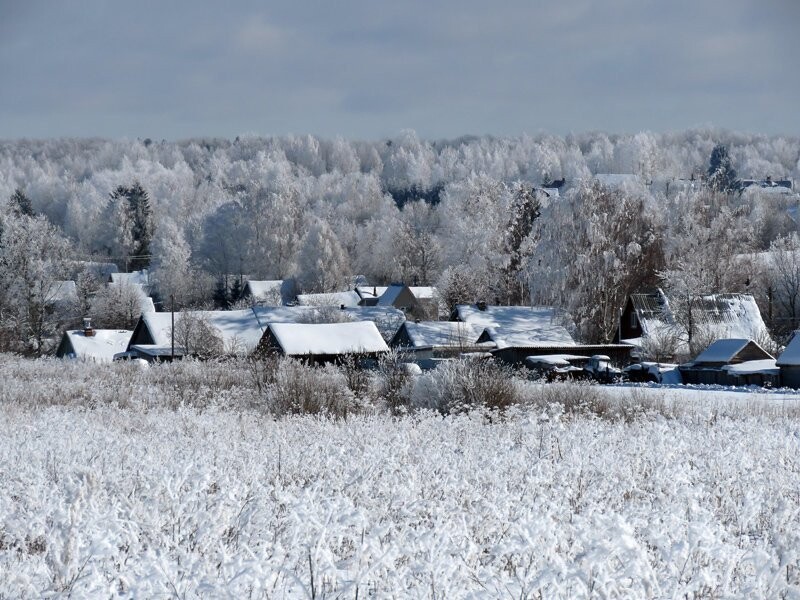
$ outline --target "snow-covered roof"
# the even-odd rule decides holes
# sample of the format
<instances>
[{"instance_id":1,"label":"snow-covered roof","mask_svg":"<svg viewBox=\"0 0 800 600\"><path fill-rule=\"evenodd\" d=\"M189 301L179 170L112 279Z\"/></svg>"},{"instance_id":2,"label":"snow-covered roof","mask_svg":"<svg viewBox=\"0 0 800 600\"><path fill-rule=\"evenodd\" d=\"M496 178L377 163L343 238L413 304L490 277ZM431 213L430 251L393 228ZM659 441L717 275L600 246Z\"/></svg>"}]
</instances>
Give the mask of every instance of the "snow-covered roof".
<instances>
[{"instance_id":1,"label":"snow-covered roof","mask_svg":"<svg viewBox=\"0 0 800 600\"><path fill-rule=\"evenodd\" d=\"M432 299L436 297L437 291L435 287L429 286L410 286L409 288L413 295L418 299Z\"/></svg>"},{"instance_id":2,"label":"snow-covered roof","mask_svg":"<svg viewBox=\"0 0 800 600\"><path fill-rule=\"evenodd\" d=\"M581 355L563 354L553 354L551 355L534 355L526 357L525 362L529 364L536 363L557 366L568 366L573 363L570 361L583 362L588 362L589 357Z\"/></svg>"},{"instance_id":3,"label":"snow-covered roof","mask_svg":"<svg viewBox=\"0 0 800 600\"><path fill-rule=\"evenodd\" d=\"M297 297L298 304L302 306L332 306L339 307L343 305L346 307L357 307L362 298L354 291L346 291L344 292L325 293L313 294L299 294Z\"/></svg>"},{"instance_id":4,"label":"snow-covered roof","mask_svg":"<svg viewBox=\"0 0 800 600\"><path fill-rule=\"evenodd\" d=\"M756 343L750 339L738 338L729 338L727 339L720 339L713 342L701 353L697 356L693 362L696 365L701 365L705 363L729 363L735 361L743 350L748 349L748 354L752 356L759 355L759 360L764 359L771 359L772 357ZM742 362L740 357L738 362Z\"/></svg>"},{"instance_id":5,"label":"snow-covered roof","mask_svg":"<svg viewBox=\"0 0 800 600\"><path fill-rule=\"evenodd\" d=\"M770 340L769 333L760 313L757 303L752 295L732 293L700 296L694 299L693 318L695 329L710 339L742 338L760 340ZM645 337L655 338L670 332L680 334L680 329L676 324L668 299L660 292L645 294L632 294L631 299L637 314L638 319Z\"/></svg>"},{"instance_id":6,"label":"snow-covered roof","mask_svg":"<svg viewBox=\"0 0 800 600\"><path fill-rule=\"evenodd\" d=\"M128 273L111 273L110 278L112 283L117 283L126 282L145 286L149 286L149 273L147 269L137 271L133 271Z\"/></svg>"},{"instance_id":7,"label":"snow-covered roof","mask_svg":"<svg viewBox=\"0 0 800 600\"><path fill-rule=\"evenodd\" d=\"M777 359L777 366L800 366L800 331L795 331L795 332L789 343Z\"/></svg>"},{"instance_id":8,"label":"snow-covered roof","mask_svg":"<svg viewBox=\"0 0 800 600\"><path fill-rule=\"evenodd\" d=\"M251 309L263 330L271 323L288 323L305 322L314 319L318 312L315 307L299 306L283 306L279 307L267 306L256 306Z\"/></svg>"},{"instance_id":9,"label":"snow-covered roof","mask_svg":"<svg viewBox=\"0 0 800 600\"><path fill-rule=\"evenodd\" d=\"M485 328L483 337L492 340L498 349L507 348L528 348L562 346L575 346L575 343L565 327L554 323L548 324L542 323L532 325L524 329L491 328Z\"/></svg>"},{"instance_id":10,"label":"snow-covered roof","mask_svg":"<svg viewBox=\"0 0 800 600\"><path fill-rule=\"evenodd\" d=\"M482 331L477 327L468 323L449 321L427 321L413 322L407 321L403 327L413 347L417 348L432 347L452 347L475 346Z\"/></svg>"},{"instance_id":11,"label":"snow-covered roof","mask_svg":"<svg viewBox=\"0 0 800 600\"><path fill-rule=\"evenodd\" d=\"M246 352L251 352L257 345L263 333L264 328L253 309L228 311L184 311L175 313L175 322L177 328L180 319L187 315L205 320L214 327L226 348L233 348L237 347ZM142 319L150 333L156 346L166 346L171 344L171 312L149 312L142 314Z\"/></svg>"},{"instance_id":12,"label":"snow-covered roof","mask_svg":"<svg viewBox=\"0 0 800 600\"><path fill-rule=\"evenodd\" d=\"M54 303L78 303L77 287L75 281L70 280L56 281L50 289L50 293L47 300Z\"/></svg>"},{"instance_id":13,"label":"snow-covered roof","mask_svg":"<svg viewBox=\"0 0 800 600\"><path fill-rule=\"evenodd\" d=\"M762 373L777 375L780 371L776 364L776 359L763 359L759 360L753 360L731 365L726 365L721 369L733 375L750 375Z\"/></svg>"},{"instance_id":14,"label":"snow-covered roof","mask_svg":"<svg viewBox=\"0 0 800 600\"><path fill-rule=\"evenodd\" d=\"M393 306L397 299L407 286L400 284L393 284L388 286L378 300L378 305L383 306Z\"/></svg>"},{"instance_id":15,"label":"snow-covered roof","mask_svg":"<svg viewBox=\"0 0 800 600\"><path fill-rule=\"evenodd\" d=\"M247 294L249 294L254 302L261 302L276 299L281 302L284 300L282 291L284 286L284 280L248 280L245 284L244 289Z\"/></svg>"},{"instance_id":16,"label":"snow-covered roof","mask_svg":"<svg viewBox=\"0 0 800 600\"><path fill-rule=\"evenodd\" d=\"M385 286L357 286L355 290L363 300L364 299L378 298L386 291L387 287Z\"/></svg>"},{"instance_id":17,"label":"snow-covered roof","mask_svg":"<svg viewBox=\"0 0 800 600\"><path fill-rule=\"evenodd\" d=\"M133 331L121 330L109 330L97 329L92 336L86 336L83 330L70 330L64 334L70 341L73 351L67 358L88 359L100 362L111 362L115 354L125 351Z\"/></svg>"},{"instance_id":18,"label":"snow-covered roof","mask_svg":"<svg viewBox=\"0 0 800 600\"><path fill-rule=\"evenodd\" d=\"M400 310L394 307L374 306L359 306L355 307L346 307L343 311L351 321L371 321L375 323L385 341L390 341L394 336L406 320L405 314Z\"/></svg>"},{"instance_id":19,"label":"snow-covered roof","mask_svg":"<svg viewBox=\"0 0 800 600\"><path fill-rule=\"evenodd\" d=\"M694 360L695 363L709 363L718 362L725 363L729 362L749 343L750 339L733 338L735 339L725 339L717 340L711 344L701 353Z\"/></svg>"},{"instance_id":20,"label":"snow-covered roof","mask_svg":"<svg viewBox=\"0 0 800 600\"><path fill-rule=\"evenodd\" d=\"M321 324L276 323L270 324L269 329L277 342L285 354L291 356L318 355L332 355L388 352L388 347L373 322L368 321Z\"/></svg>"},{"instance_id":21,"label":"snow-covered roof","mask_svg":"<svg viewBox=\"0 0 800 600\"><path fill-rule=\"evenodd\" d=\"M485 331L487 337L501 347L571 346L575 343L568 331L561 323L557 312L553 307L539 306L486 306L484 311L476 305L457 305L456 312L459 320L472 324Z\"/></svg>"}]
</instances>

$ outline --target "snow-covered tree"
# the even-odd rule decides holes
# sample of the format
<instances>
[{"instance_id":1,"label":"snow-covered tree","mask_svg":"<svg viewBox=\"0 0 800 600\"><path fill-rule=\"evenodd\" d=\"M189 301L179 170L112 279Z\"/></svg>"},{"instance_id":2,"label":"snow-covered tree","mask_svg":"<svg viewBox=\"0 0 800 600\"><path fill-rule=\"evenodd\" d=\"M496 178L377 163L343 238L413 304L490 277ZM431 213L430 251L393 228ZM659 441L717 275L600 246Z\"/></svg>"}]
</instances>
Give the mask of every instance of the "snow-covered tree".
<instances>
[{"instance_id":1,"label":"snow-covered tree","mask_svg":"<svg viewBox=\"0 0 800 600\"><path fill-rule=\"evenodd\" d=\"M348 259L335 234L328 224L318 219L311 223L307 232L302 241L298 259L298 269L296 279L301 289L307 293L317 293L339 291L347 288L349 278L353 275Z\"/></svg>"}]
</instances>

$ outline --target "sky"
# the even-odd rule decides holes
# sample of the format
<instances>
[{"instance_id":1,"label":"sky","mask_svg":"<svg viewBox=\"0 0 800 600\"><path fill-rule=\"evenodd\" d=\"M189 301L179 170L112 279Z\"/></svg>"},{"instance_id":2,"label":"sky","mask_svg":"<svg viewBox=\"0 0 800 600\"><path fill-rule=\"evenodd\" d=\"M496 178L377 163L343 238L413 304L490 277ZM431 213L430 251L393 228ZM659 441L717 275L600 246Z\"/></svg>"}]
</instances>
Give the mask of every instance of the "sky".
<instances>
[{"instance_id":1,"label":"sky","mask_svg":"<svg viewBox=\"0 0 800 600\"><path fill-rule=\"evenodd\" d=\"M93 137L175 139L208 136L311 134L375 140L410 128L426 139L452 138L467 134L509 136L540 133L670 131L709 125L757 133L799 135L800 127L800 3L795 0L501 0L383 1L233 1L0 0L0 138Z\"/></svg>"}]
</instances>

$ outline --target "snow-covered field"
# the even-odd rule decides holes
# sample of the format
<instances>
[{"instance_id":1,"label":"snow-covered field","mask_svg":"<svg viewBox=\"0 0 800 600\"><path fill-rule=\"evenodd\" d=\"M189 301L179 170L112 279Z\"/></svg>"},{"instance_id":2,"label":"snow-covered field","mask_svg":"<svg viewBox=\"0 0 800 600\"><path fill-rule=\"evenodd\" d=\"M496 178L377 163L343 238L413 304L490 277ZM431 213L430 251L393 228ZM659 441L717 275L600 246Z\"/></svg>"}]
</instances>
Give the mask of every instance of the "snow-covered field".
<instances>
[{"instance_id":1,"label":"snow-covered field","mask_svg":"<svg viewBox=\"0 0 800 600\"><path fill-rule=\"evenodd\" d=\"M447 417L426 410L396 419L381 413L354 415L339 421L306 415L275 419L259 407L242 366L204 368L198 365L137 372L132 365L91 367L1 359L0 364L0 597L16 598L60 595L75 597L449 597L797 597L800 593L800 418L789 394L750 395L747 402L719 392L694 392L660 405L659 389L617 388L607 394L609 402L648 404L652 408L606 419L591 411L564 414L557 401L572 394L606 394L604 390L555 386L535 388L531 402L502 418L479 411Z\"/></svg>"}]
</instances>

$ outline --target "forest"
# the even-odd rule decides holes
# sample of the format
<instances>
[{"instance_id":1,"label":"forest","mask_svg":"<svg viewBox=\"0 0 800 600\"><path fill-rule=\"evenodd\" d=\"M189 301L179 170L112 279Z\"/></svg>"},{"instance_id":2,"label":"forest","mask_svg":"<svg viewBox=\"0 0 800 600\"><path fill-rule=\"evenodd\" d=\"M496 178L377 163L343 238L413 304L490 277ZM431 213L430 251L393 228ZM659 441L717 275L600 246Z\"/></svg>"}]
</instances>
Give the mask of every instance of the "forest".
<instances>
[{"instance_id":1,"label":"forest","mask_svg":"<svg viewBox=\"0 0 800 600\"><path fill-rule=\"evenodd\" d=\"M743 292L754 294L773 334L781 341L800 323L800 252L796 191L755 185L744 187L741 181L794 180L800 176L800 139L703 128L671 133L527 135L512 138L466 137L453 140L422 140L412 130L381 140L322 139L309 135L175 141L83 139L7 140L0 144L0 349L42 355L59 331L76 325L82 316L93 316L98 326L129 328L136 311L117 309L131 302L124 289L108 290L91 265L114 262L121 271L149 268L157 309L171 297L179 308L235 307L244 280L294 279L299 292L348 290L357 276L374 286L396 281L437 287L444 310L462 302L554 305L570 316L579 339L588 342L610 342L627 295L654 287L694 293ZM49 308L63 280L75 280L80 304L63 314Z\"/></svg>"}]
</instances>

